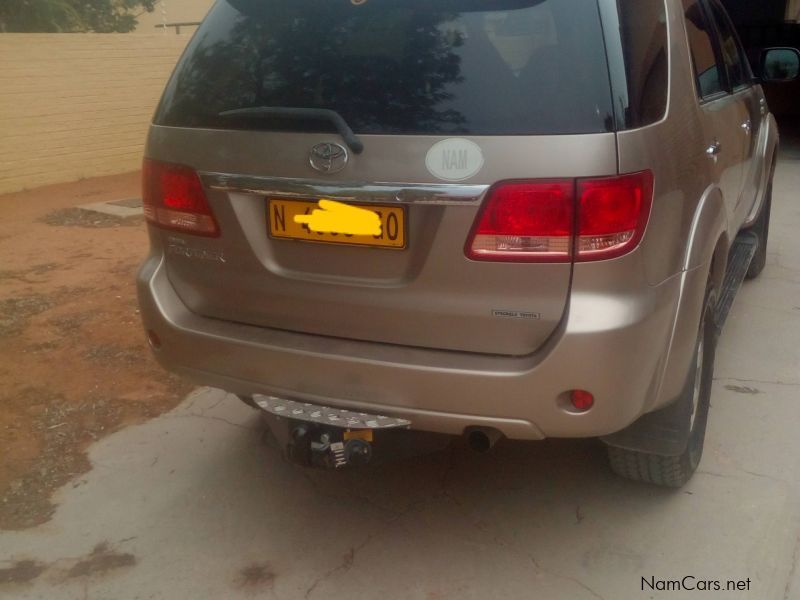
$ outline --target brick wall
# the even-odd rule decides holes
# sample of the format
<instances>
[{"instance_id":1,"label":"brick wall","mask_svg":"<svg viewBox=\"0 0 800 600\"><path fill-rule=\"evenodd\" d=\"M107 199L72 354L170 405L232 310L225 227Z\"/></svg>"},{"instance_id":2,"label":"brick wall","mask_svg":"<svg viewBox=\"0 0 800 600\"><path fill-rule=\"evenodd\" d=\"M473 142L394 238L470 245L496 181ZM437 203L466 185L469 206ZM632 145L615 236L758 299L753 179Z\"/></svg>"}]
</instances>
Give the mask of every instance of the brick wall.
<instances>
[{"instance_id":1,"label":"brick wall","mask_svg":"<svg viewBox=\"0 0 800 600\"><path fill-rule=\"evenodd\" d=\"M169 75L189 38L183 35L71 34L0 34L0 143L0 193L9 192L54 183L139 169L148 124Z\"/></svg>"}]
</instances>

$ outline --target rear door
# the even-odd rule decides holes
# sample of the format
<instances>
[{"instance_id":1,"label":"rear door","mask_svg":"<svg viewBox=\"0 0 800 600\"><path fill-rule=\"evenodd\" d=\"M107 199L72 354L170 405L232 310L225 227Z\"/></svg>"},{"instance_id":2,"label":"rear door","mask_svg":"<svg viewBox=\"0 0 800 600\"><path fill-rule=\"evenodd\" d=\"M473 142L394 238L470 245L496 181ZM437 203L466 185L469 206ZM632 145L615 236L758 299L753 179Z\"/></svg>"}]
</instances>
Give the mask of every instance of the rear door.
<instances>
[{"instance_id":1,"label":"rear door","mask_svg":"<svg viewBox=\"0 0 800 600\"><path fill-rule=\"evenodd\" d=\"M748 118L744 103L733 94L721 43L707 3L700 0L684 0L687 31L696 79L696 87L700 102L706 143L706 156L713 164L713 171L726 204L731 225L741 196L744 173L746 136L741 126Z\"/></svg>"},{"instance_id":2,"label":"rear door","mask_svg":"<svg viewBox=\"0 0 800 600\"><path fill-rule=\"evenodd\" d=\"M613 175L617 170L610 87L597 4L583 0L502 0L488 4L474 0L325 0L223 0L217 3L190 45L168 87L152 128L147 151L150 158L189 165L200 172L222 232L220 240L188 240L165 233L166 244L212 247L225 261L197 261L181 250L167 255L168 276L185 303L198 314L237 322L329 336L433 348L510 355L530 354L545 342L562 320L569 295L572 266L569 262L528 264L471 261L463 249L487 189L503 180L556 179ZM370 207L386 215L385 239L356 246L330 236L310 237L285 223L299 208L306 212L321 198ZM229 113L258 106L336 110L364 144L363 153L354 152L325 118L287 118L277 115Z\"/></svg>"},{"instance_id":3,"label":"rear door","mask_svg":"<svg viewBox=\"0 0 800 600\"><path fill-rule=\"evenodd\" d=\"M736 206L736 223L741 223L749 212L756 194L756 190L761 180L760 174L763 167L756 162L756 149L765 112L762 108L763 95L754 84L754 78L744 50L727 13L717 0L710 0L709 5L719 33L720 49L726 64L731 90L739 106L740 120L738 124L743 146L742 190Z\"/></svg>"}]
</instances>

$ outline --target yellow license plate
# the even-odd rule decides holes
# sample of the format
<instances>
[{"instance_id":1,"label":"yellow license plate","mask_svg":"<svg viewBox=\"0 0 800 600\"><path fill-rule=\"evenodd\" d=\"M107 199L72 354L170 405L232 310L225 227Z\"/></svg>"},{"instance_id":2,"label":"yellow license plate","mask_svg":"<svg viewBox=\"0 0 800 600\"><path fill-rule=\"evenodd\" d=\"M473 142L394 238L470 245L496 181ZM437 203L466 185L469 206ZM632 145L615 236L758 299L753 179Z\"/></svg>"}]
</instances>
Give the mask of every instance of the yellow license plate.
<instances>
[{"instance_id":1,"label":"yellow license plate","mask_svg":"<svg viewBox=\"0 0 800 600\"><path fill-rule=\"evenodd\" d=\"M381 220L381 235L355 235L331 232L316 232L311 230L307 224L296 223L294 217L300 215L310 215L314 209L319 208L318 203L313 201L288 200L277 198L268 198L269 234L275 238L352 245L380 247L391 249L404 249L406 245L406 229L405 208L401 206L371 205L352 205L375 212Z\"/></svg>"}]
</instances>

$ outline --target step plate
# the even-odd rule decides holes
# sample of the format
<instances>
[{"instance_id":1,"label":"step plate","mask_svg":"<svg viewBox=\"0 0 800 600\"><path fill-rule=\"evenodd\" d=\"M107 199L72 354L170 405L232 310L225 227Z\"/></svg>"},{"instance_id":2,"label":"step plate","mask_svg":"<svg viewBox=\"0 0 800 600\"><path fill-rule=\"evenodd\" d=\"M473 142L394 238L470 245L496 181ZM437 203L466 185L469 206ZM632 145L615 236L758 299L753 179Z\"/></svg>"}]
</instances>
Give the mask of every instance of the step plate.
<instances>
[{"instance_id":1,"label":"step plate","mask_svg":"<svg viewBox=\"0 0 800 600\"><path fill-rule=\"evenodd\" d=\"M736 296L746 276L748 270L759 244L758 238L753 233L743 233L737 237L729 253L728 264L720 296L718 300L716 314L716 326L721 331L733 305Z\"/></svg>"},{"instance_id":2,"label":"step plate","mask_svg":"<svg viewBox=\"0 0 800 600\"><path fill-rule=\"evenodd\" d=\"M306 422L346 429L380 429L409 428L412 422L404 419L334 408L264 395L254 395L253 400L261 409L275 416Z\"/></svg>"}]
</instances>

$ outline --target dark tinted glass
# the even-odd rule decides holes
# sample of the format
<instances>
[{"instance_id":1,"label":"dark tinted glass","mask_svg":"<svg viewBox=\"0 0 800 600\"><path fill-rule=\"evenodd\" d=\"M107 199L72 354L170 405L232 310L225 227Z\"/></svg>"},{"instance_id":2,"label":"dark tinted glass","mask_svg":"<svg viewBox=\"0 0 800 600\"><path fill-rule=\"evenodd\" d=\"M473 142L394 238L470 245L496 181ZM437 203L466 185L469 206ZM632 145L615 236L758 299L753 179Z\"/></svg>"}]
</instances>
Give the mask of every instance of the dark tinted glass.
<instances>
[{"instance_id":1,"label":"dark tinted glass","mask_svg":"<svg viewBox=\"0 0 800 600\"><path fill-rule=\"evenodd\" d=\"M748 64L727 14L717 2L711 2L710 5L719 33L721 51L727 68L730 85L734 90L749 85L751 78Z\"/></svg>"},{"instance_id":2,"label":"dark tinted glass","mask_svg":"<svg viewBox=\"0 0 800 600\"><path fill-rule=\"evenodd\" d=\"M628 97L625 118L626 127L631 128L644 126L662 119L666 110L668 94L668 63L666 13L664 0L618 0L620 25L626 76Z\"/></svg>"},{"instance_id":3,"label":"dark tinted glass","mask_svg":"<svg viewBox=\"0 0 800 600\"><path fill-rule=\"evenodd\" d=\"M688 37L697 83L699 95L704 99L724 91L722 75L722 67L718 64L712 40L713 31L702 7L698 0L684 0L684 4Z\"/></svg>"},{"instance_id":4,"label":"dark tinted glass","mask_svg":"<svg viewBox=\"0 0 800 600\"><path fill-rule=\"evenodd\" d=\"M219 115L223 111L256 106L316 108L336 110L357 134L537 134L602 132L612 129L610 86L597 5L591 0L223 0L217 3L196 35L166 90L155 122L172 126L317 131L329 131L330 123Z\"/></svg>"}]
</instances>

